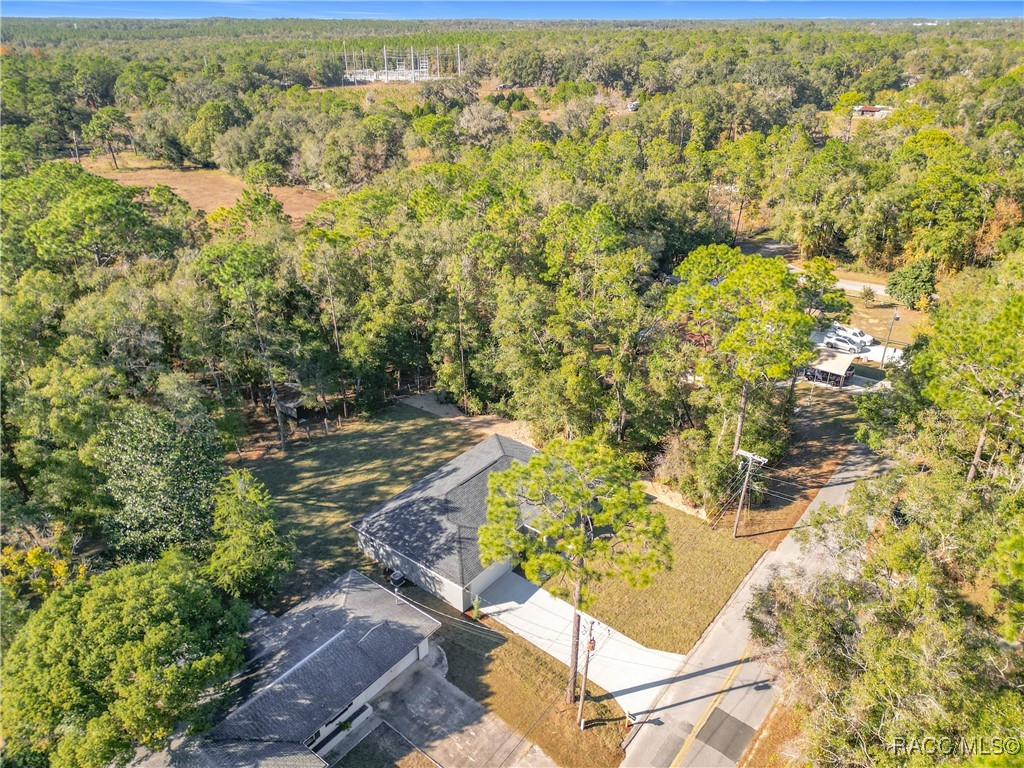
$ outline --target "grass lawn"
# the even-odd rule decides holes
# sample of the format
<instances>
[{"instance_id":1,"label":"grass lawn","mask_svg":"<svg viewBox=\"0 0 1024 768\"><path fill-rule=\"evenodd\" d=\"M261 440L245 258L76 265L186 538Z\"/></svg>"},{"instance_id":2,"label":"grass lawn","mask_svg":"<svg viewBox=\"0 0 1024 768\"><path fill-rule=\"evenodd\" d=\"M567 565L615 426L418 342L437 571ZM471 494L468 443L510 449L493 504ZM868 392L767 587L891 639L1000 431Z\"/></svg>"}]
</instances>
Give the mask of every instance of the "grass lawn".
<instances>
[{"instance_id":1,"label":"grass lawn","mask_svg":"<svg viewBox=\"0 0 1024 768\"><path fill-rule=\"evenodd\" d=\"M804 764L798 759L799 751L797 741L801 734L801 714L787 705L776 703L739 761L738 768L788 768Z\"/></svg>"},{"instance_id":2,"label":"grass lawn","mask_svg":"<svg viewBox=\"0 0 1024 768\"><path fill-rule=\"evenodd\" d=\"M860 363L852 363L854 375L878 381L884 380L886 377L885 371L881 370L880 364L871 362L870 364Z\"/></svg>"},{"instance_id":3,"label":"grass lawn","mask_svg":"<svg viewBox=\"0 0 1024 768\"><path fill-rule=\"evenodd\" d=\"M671 570L658 575L649 588L635 589L622 579L607 579L592 587L593 600L587 612L639 643L655 649L682 654L687 653L727 601L743 578L764 550L762 545L750 539L732 539L731 530L714 530L701 520L665 505L655 504L656 508L665 515L673 545L674 564Z\"/></svg>"},{"instance_id":4,"label":"grass lawn","mask_svg":"<svg viewBox=\"0 0 1024 768\"><path fill-rule=\"evenodd\" d=\"M567 667L506 630L492 619L484 618L479 623L501 632L482 633L454 619L470 620L441 601L414 586L402 590L412 599L447 617L435 637L447 655L449 666L447 679L500 718L511 728L539 746L556 764L569 768L590 768L619 765L624 755L619 745L626 734L626 716L610 695L590 681L587 687L588 699L585 705L586 731L580 732L576 719L578 704L569 705L564 702Z\"/></svg>"},{"instance_id":5,"label":"grass lawn","mask_svg":"<svg viewBox=\"0 0 1024 768\"><path fill-rule=\"evenodd\" d=\"M285 455L238 463L251 469L267 486L274 499L285 531L293 536L298 548L297 569L282 587L276 609L288 608L334 577L354 567L373 570L374 565L359 552L352 522L479 441L479 435L409 406L396 405L374 419L351 421L329 436L314 436L310 442L294 441Z\"/></svg>"}]
</instances>

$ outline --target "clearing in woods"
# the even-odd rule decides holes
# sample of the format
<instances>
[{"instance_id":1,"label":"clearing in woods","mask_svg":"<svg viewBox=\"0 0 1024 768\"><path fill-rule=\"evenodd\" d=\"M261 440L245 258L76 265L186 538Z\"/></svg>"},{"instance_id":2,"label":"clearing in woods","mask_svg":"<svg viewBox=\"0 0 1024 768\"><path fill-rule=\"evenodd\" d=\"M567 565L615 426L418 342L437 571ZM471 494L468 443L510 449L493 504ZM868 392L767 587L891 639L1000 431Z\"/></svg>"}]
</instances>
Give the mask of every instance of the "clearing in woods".
<instances>
[{"instance_id":1,"label":"clearing in woods","mask_svg":"<svg viewBox=\"0 0 1024 768\"><path fill-rule=\"evenodd\" d=\"M127 186L152 187L160 184L168 186L195 209L210 213L219 208L234 205L245 186L242 180L219 169L173 168L164 163L123 152L117 159L121 169L114 169L110 157L82 157L82 166L91 173L111 179ZM290 217L294 226L299 227L304 223L306 216L325 200L331 199L332 195L299 187L276 187L271 187L272 195L282 203L285 214Z\"/></svg>"}]
</instances>

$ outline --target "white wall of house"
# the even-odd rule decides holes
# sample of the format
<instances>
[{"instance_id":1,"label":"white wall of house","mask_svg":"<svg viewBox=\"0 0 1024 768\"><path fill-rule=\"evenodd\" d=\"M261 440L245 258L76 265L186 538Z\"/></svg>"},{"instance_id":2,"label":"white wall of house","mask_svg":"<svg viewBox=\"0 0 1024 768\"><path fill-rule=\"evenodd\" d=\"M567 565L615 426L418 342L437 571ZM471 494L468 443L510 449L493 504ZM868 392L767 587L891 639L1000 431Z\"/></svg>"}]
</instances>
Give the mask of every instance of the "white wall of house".
<instances>
[{"instance_id":1,"label":"white wall of house","mask_svg":"<svg viewBox=\"0 0 1024 768\"><path fill-rule=\"evenodd\" d=\"M503 575L511 570L512 566L510 559L502 562L493 564L487 568L474 579L470 583L466 596L469 602L463 610L467 610L472 604L473 598L481 594Z\"/></svg>"},{"instance_id":2,"label":"white wall of house","mask_svg":"<svg viewBox=\"0 0 1024 768\"><path fill-rule=\"evenodd\" d=\"M358 536L360 549L375 560L393 570L399 570L411 581L418 586L443 600L457 609L464 612L470 609L474 597L480 594L511 569L511 561L493 564L482 572L465 588L439 575L373 539L360 533Z\"/></svg>"},{"instance_id":3,"label":"white wall of house","mask_svg":"<svg viewBox=\"0 0 1024 768\"><path fill-rule=\"evenodd\" d=\"M359 532L358 537L360 549L374 560L391 569L401 571L410 581L461 611L467 610L466 600L461 587L371 538Z\"/></svg>"}]
</instances>

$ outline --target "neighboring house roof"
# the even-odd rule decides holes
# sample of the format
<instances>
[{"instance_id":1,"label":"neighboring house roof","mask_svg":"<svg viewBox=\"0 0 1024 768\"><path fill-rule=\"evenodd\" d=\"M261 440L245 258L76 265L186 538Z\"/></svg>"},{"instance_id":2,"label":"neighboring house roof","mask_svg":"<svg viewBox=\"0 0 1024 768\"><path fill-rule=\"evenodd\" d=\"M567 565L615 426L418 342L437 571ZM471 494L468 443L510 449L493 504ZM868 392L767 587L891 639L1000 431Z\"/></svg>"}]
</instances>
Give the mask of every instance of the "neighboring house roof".
<instances>
[{"instance_id":1,"label":"neighboring house roof","mask_svg":"<svg viewBox=\"0 0 1024 768\"><path fill-rule=\"evenodd\" d=\"M480 562L478 530L487 521L486 506L489 474L509 468L513 461L527 462L535 450L507 437L492 435L393 498L354 524L356 530L454 583L465 587L484 570Z\"/></svg>"},{"instance_id":2,"label":"neighboring house roof","mask_svg":"<svg viewBox=\"0 0 1024 768\"><path fill-rule=\"evenodd\" d=\"M263 768L314 768L324 764L302 743L437 630L441 624L358 572L350 571L278 619L258 628L249 645L249 663L236 679L239 704L200 740L184 744L164 762L143 762L146 767L166 765L193 768L259 766Z\"/></svg>"}]
</instances>

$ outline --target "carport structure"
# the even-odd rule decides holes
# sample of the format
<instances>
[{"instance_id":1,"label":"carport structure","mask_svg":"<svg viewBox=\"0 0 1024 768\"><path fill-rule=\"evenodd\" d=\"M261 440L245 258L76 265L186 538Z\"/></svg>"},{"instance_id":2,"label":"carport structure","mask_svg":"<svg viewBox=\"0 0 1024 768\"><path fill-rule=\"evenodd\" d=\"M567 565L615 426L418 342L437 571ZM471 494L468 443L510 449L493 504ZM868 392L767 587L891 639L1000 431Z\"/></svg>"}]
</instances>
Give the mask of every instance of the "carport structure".
<instances>
[{"instance_id":1,"label":"carport structure","mask_svg":"<svg viewBox=\"0 0 1024 768\"><path fill-rule=\"evenodd\" d=\"M805 369L805 377L809 380L824 383L841 389L853 373L852 365L856 356L851 353L845 353L826 348L821 350L818 358Z\"/></svg>"}]
</instances>

